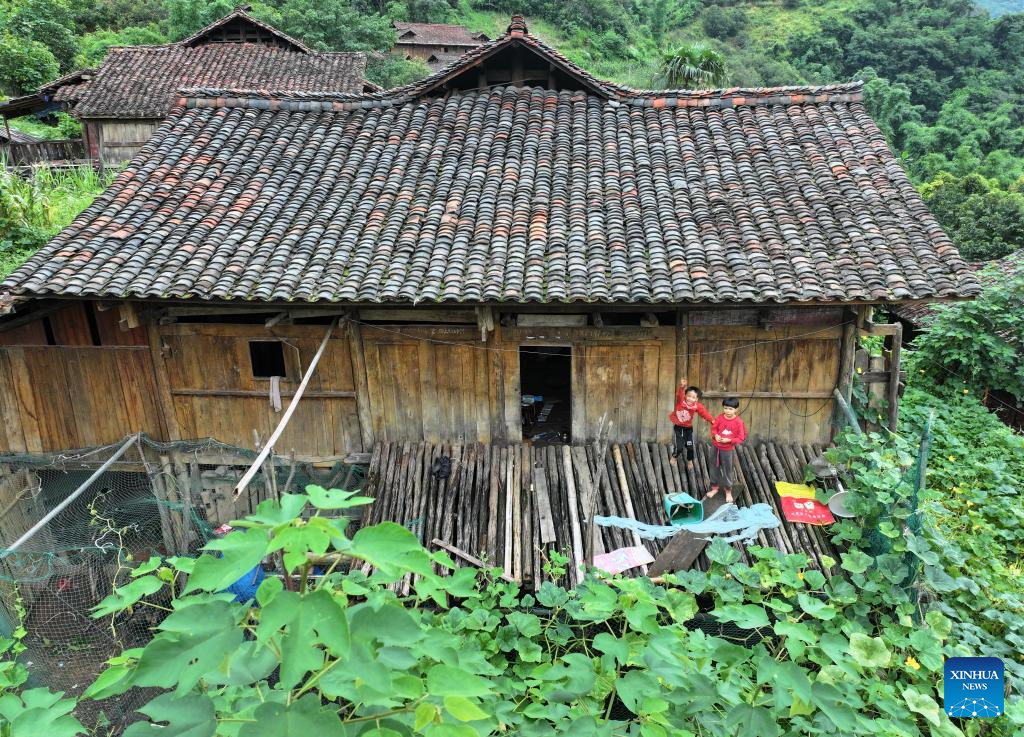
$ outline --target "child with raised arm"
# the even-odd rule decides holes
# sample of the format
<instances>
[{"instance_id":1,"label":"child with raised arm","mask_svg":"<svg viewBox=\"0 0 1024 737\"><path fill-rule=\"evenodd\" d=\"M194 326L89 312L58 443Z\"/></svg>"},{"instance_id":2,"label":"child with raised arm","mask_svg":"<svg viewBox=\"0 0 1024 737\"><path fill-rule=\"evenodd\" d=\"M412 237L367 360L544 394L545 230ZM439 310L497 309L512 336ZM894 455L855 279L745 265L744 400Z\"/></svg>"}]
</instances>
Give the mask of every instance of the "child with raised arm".
<instances>
[{"instance_id":1,"label":"child with raised arm","mask_svg":"<svg viewBox=\"0 0 1024 737\"><path fill-rule=\"evenodd\" d=\"M714 462L710 468L711 486L707 496L714 497L722 486L725 491L725 499L728 504L733 502L732 489L734 474L735 448L746 439L746 429L742 419L738 417L739 400L734 397L728 397L723 400L723 412L714 420L711 430L712 444L716 450Z\"/></svg>"},{"instance_id":2,"label":"child with raised arm","mask_svg":"<svg viewBox=\"0 0 1024 737\"><path fill-rule=\"evenodd\" d=\"M674 440L673 451L670 461L674 466L677 457L685 451L688 469L693 470L694 449L693 438L693 421L698 415L709 422L713 422L713 416L700 401L702 394L701 390L694 386L688 386L688 378L682 377L677 388L675 406L669 417L674 426Z\"/></svg>"}]
</instances>

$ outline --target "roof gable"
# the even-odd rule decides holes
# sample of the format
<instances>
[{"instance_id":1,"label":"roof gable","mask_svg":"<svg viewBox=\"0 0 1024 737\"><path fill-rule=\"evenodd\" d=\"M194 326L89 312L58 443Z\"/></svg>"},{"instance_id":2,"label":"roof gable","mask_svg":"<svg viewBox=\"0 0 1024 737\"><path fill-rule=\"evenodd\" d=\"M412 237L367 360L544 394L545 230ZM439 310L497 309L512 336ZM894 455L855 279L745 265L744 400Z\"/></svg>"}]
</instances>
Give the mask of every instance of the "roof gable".
<instances>
[{"instance_id":1,"label":"roof gable","mask_svg":"<svg viewBox=\"0 0 1024 737\"><path fill-rule=\"evenodd\" d=\"M212 43L262 43L289 48L300 53L313 53L310 49L299 41L249 14L250 5L238 6L234 11L179 42L183 46L196 46Z\"/></svg>"},{"instance_id":2,"label":"roof gable","mask_svg":"<svg viewBox=\"0 0 1024 737\"><path fill-rule=\"evenodd\" d=\"M514 15L504 35L472 48L452 63L424 79L400 89L414 96L423 96L459 90L482 89L491 86L509 84L519 86L529 84L555 89L585 90L604 97L612 97L614 86L597 79L531 34L523 17Z\"/></svg>"}]
</instances>

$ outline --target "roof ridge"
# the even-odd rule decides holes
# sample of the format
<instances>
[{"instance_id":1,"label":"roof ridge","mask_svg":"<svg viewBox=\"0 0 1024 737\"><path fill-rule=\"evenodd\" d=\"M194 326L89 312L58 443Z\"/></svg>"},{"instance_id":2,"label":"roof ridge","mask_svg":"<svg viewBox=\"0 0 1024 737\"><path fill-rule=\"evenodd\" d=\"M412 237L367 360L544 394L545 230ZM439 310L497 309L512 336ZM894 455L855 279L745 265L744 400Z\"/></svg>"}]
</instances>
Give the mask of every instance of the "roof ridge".
<instances>
[{"instance_id":1,"label":"roof ridge","mask_svg":"<svg viewBox=\"0 0 1024 737\"><path fill-rule=\"evenodd\" d=\"M863 81L825 85L804 85L750 88L727 88L707 90L635 90L634 94L615 98L609 102L648 107L727 107L760 104L812 104L830 102L853 102L862 100ZM248 103L253 102L269 102L274 109L291 110L309 110L312 103L357 103L354 107L389 107L407 102L416 96L393 94L405 88L372 92L327 92L303 90L207 88L192 87L178 89L178 105L185 107L267 107ZM482 89L457 91L453 95L470 95L491 94L499 90L543 90L547 88L528 85L519 87L504 84ZM558 94L575 95L580 91L560 90ZM332 109L329 105L322 109Z\"/></svg>"}]
</instances>

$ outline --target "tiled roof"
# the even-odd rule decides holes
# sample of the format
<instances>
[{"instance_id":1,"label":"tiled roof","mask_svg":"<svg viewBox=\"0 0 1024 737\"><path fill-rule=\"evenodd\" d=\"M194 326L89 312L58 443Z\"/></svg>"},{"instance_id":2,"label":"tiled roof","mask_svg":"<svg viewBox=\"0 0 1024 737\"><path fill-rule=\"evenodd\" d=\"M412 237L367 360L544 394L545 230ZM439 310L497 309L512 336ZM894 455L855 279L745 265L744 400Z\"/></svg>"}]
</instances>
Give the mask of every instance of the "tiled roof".
<instances>
[{"instance_id":1,"label":"tiled roof","mask_svg":"<svg viewBox=\"0 0 1024 737\"><path fill-rule=\"evenodd\" d=\"M971 262L967 265L976 272L977 280L982 286L989 286L995 283L1004 275L1016 274L1024 271L1024 251L1017 251L995 261ZM897 317L916 327L926 326L934 313L937 303L933 301L926 302L896 303L887 305L887 309Z\"/></svg>"},{"instance_id":2,"label":"tiled roof","mask_svg":"<svg viewBox=\"0 0 1024 737\"><path fill-rule=\"evenodd\" d=\"M462 55L458 53L453 53L433 52L425 61L432 70L439 70L457 61Z\"/></svg>"},{"instance_id":3,"label":"tiled roof","mask_svg":"<svg viewBox=\"0 0 1024 737\"><path fill-rule=\"evenodd\" d=\"M592 79L581 81L582 91L508 87L429 94L465 66L454 65L423 82L383 93L330 95L204 91L182 100L169 119L109 189L68 228L0 286L11 294L355 302L478 302L587 301L629 303L899 300L972 295L979 288L971 270L935 221L864 109L859 85L751 90L636 92ZM510 33L497 42L539 41ZM476 49L458 64L476 64Z\"/></svg>"},{"instance_id":4,"label":"tiled roof","mask_svg":"<svg viewBox=\"0 0 1024 737\"><path fill-rule=\"evenodd\" d=\"M280 47L250 43L215 43L193 47L177 44L162 46L112 47L87 88L80 95L75 111L77 117L163 118L174 104L176 90L185 87L222 87L351 92L361 92L366 55L359 53L302 53Z\"/></svg>"},{"instance_id":5,"label":"tiled roof","mask_svg":"<svg viewBox=\"0 0 1024 737\"><path fill-rule=\"evenodd\" d=\"M0 144L13 143L32 143L40 141L42 139L14 128L9 128L9 135L6 127L0 124Z\"/></svg>"},{"instance_id":6,"label":"tiled roof","mask_svg":"<svg viewBox=\"0 0 1024 737\"><path fill-rule=\"evenodd\" d=\"M471 33L468 29L460 25L420 23L414 23L397 21L393 23L398 35L398 43L407 44L453 46L473 47L488 39L482 34Z\"/></svg>"}]
</instances>

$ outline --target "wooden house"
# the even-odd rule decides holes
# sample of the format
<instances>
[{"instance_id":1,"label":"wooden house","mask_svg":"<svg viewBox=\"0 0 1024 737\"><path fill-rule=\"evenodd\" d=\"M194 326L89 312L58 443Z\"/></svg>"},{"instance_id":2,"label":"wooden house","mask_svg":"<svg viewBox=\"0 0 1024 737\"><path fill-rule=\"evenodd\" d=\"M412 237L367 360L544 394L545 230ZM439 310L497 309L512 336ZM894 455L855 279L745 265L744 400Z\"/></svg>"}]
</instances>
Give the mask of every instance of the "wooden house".
<instances>
[{"instance_id":1,"label":"wooden house","mask_svg":"<svg viewBox=\"0 0 1024 737\"><path fill-rule=\"evenodd\" d=\"M36 95L38 104L61 104L82 122L84 142L88 157L109 166L123 163L135 155L175 104L177 90L184 88L288 89L329 93L358 93L364 89L365 54L359 53L314 51L295 39L250 15L247 7L241 7L184 40L166 45L111 47L97 70L84 70L63 84L58 80Z\"/></svg>"},{"instance_id":2,"label":"wooden house","mask_svg":"<svg viewBox=\"0 0 1024 737\"><path fill-rule=\"evenodd\" d=\"M447 65L463 54L477 46L490 40L486 34L472 32L460 25L395 21L393 25L395 29L397 38L392 52L400 55L407 60L418 59L422 60L435 70Z\"/></svg>"},{"instance_id":3,"label":"wooden house","mask_svg":"<svg viewBox=\"0 0 1024 737\"><path fill-rule=\"evenodd\" d=\"M871 330L872 305L970 297L979 289L972 270L934 220L864 109L860 84L762 89L636 91L596 79L530 34L522 18L514 18L506 34L476 48L439 73L404 87L372 93L204 89L184 95L107 191L54 240L2 283L0 335L0 448L40 452L112 442L136 430L167 440L209 437L251 447L254 429L265 439L280 417L273 395L289 403L332 321L340 319L277 450L311 460L334 458L388 441L520 442L536 428L535 409L549 408L570 440L668 441L674 389L680 375L705 389L710 407L734 394L752 435L810 443L830 440L835 389L849 393L857 332ZM135 54L175 54L189 44ZM524 406L523 395L545 397L538 407Z\"/></svg>"}]
</instances>

